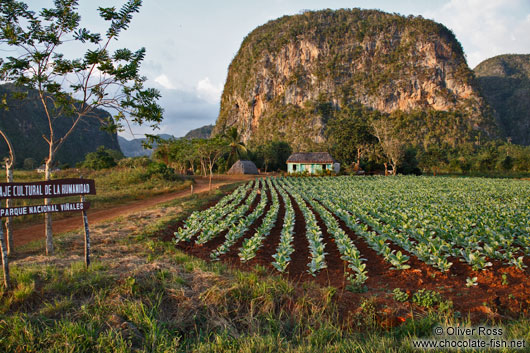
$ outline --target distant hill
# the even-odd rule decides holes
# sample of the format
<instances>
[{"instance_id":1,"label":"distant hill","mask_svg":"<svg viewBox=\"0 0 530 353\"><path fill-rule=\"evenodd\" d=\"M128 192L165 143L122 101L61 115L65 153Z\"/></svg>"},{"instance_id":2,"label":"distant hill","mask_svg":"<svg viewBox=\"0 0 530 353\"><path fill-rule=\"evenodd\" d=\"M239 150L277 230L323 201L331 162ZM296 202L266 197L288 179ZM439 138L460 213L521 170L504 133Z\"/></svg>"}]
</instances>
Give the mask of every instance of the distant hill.
<instances>
[{"instance_id":1,"label":"distant hill","mask_svg":"<svg viewBox=\"0 0 530 353\"><path fill-rule=\"evenodd\" d=\"M42 138L48 134L48 122L43 107L38 99L36 90L30 90L27 97L22 100L12 97L12 93L23 90L11 84L0 85L0 97L5 97L8 109L0 108L0 127L12 142L16 156L16 167L21 167L26 158L33 158L37 164L41 164L48 155L48 143ZM111 134L101 130L102 124L98 119L90 118L82 120L60 149L56 157L56 161L58 165L66 163L72 166L84 159L87 153L96 151L99 146L104 146L108 149L120 150L116 134ZM56 133L61 137L70 126L70 120L66 117L62 117L57 120ZM8 149L4 141L0 139L0 160L8 154ZM94 113L101 118L106 118L110 114L103 110L96 110Z\"/></svg>"},{"instance_id":2,"label":"distant hill","mask_svg":"<svg viewBox=\"0 0 530 353\"><path fill-rule=\"evenodd\" d=\"M498 115L498 123L502 133L507 137L511 138L512 142L517 144L530 145L530 55L514 55L510 54L497 56L486 60L479 64L474 70L482 93L485 97L490 105L494 108Z\"/></svg>"},{"instance_id":3,"label":"distant hill","mask_svg":"<svg viewBox=\"0 0 530 353\"><path fill-rule=\"evenodd\" d=\"M118 140L121 150L126 157L152 156L151 155L153 151L157 146L155 142L152 149L146 149L142 146L146 138L140 138L128 140L118 135ZM176 138L172 135L166 134L159 134L158 136L164 140L172 139Z\"/></svg>"},{"instance_id":4,"label":"distant hill","mask_svg":"<svg viewBox=\"0 0 530 353\"><path fill-rule=\"evenodd\" d=\"M157 144L153 144L153 149L146 149L142 146L146 138L139 138L131 140L128 140L118 135L118 140L123 154L127 157L150 156L155 148L156 150ZM214 125L208 125L195 129L189 131L185 136L181 137L186 139L201 138L209 138L214 127ZM164 140L173 139L177 139L173 135L165 134L159 134L158 136Z\"/></svg>"},{"instance_id":5,"label":"distant hill","mask_svg":"<svg viewBox=\"0 0 530 353\"><path fill-rule=\"evenodd\" d=\"M130 140L128 140L118 135L118 140L122 153L127 157L150 156L153 150L150 149L144 149L142 143L145 139L141 138Z\"/></svg>"},{"instance_id":6,"label":"distant hill","mask_svg":"<svg viewBox=\"0 0 530 353\"><path fill-rule=\"evenodd\" d=\"M205 125L205 126L195 129L189 131L183 138L189 139L198 138L209 138L214 128L214 125Z\"/></svg>"}]
</instances>

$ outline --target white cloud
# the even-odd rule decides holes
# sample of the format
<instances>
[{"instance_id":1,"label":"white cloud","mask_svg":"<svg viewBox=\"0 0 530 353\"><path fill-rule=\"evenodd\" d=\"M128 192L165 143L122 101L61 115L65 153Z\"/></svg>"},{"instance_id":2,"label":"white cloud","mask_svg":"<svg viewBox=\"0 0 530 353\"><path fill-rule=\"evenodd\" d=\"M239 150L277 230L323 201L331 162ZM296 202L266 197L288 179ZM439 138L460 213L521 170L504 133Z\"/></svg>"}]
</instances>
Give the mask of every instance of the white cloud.
<instances>
[{"instance_id":1,"label":"white cloud","mask_svg":"<svg viewBox=\"0 0 530 353\"><path fill-rule=\"evenodd\" d=\"M199 97L211 103L218 103L220 100L220 98L223 88L222 84L218 84L216 85L212 83L208 77L198 81L196 88Z\"/></svg>"},{"instance_id":2,"label":"white cloud","mask_svg":"<svg viewBox=\"0 0 530 353\"><path fill-rule=\"evenodd\" d=\"M162 74L155 78L154 81L163 87L167 89L174 89L176 88L171 81L166 75Z\"/></svg>"},{"instance_id":3,"label":"white cloud","mask_svg":"<svg viewBox=\"0 0 530 353\"><path fill-rule=\"evenodd\" d=\"M463 46L467 56L468 63L472 68L485 59L501 54L512 53L530 53L530 14L530 3L526 0L450 0L440 8L424 13L425 17L430 18L442 23L452 30Z\"/></svg>"}]
</instances>

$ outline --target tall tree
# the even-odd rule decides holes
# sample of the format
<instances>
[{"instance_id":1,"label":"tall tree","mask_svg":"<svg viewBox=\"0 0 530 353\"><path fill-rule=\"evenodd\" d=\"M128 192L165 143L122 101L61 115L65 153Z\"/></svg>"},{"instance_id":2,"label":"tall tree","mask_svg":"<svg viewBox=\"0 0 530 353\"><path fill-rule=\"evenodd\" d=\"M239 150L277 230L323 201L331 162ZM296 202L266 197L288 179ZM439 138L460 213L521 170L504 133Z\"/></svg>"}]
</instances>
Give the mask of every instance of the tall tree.
<instances>
[{"instance_id":1,"label":"tall tree","mask_svg":"<svg viewBox=\"0 0 530 353\"><path fill-rule=\"evenodd\" d=\"M377 139L374 135L369 121L374 118L376 112L360 107L346 107L336 114L334 118L329 121L326 129L326 133L330 146L331 154L341 162L349 165L355 162L355 169L359 171L361 158L373 144L377 143Z\"/></svg>"},{"instance_id":2,"label":"tall tree","mask_svg":"<svg viewBox=\"0 0 530 353\"><path fill-rule=\"evenodd\" d=\"M85 28L80 27L80 18L77 0L54 0L54 7L42 9L38 14L29 10L28 5L21 1L11 0L3 0L0 4L0 42L8 45L16 55L1 60L0 79L36 89L48 121L48 130L43 132L43 137L48 145L48 156L46 160L45 180L50 180L52 167L57 152L78 125L82 119L95 118L93 113L96 108L108 108L116 113L105 122L110 131L122 130L124 122L133 122L139 124L147 123L156 128L162 119L162 110L157 101L160 95L157 90L144 87L145 78L139 74L140 65L145 56L145 48L134 51L124 48L118 48L111 52L111 45L130 24L134 13L140 12L141 0L129 0L118 10L114 7L98 7L99 15L110 24L105 34L94 33ZM46 214L46 254L53 254L52 223L51 214ZM66 45L79 47L78 52L84 52L83 57L67 59L62 52ZM69 119L69 129L61 134L56 127L57 119ZM51 199L45 199L45 204L49 204Z\"/></svg>"},{"instance_id":3,"label":"tall tree","mask_svg":"<svg viewBox=\"0 0 530 353\"><path fill-rule=\"evenodd\" d=\"M385 168L385 175L388 174L388 163L389 163L392 168L392 174L396 175L398 166L403 160L405 152L405 144L402 138L398 135L396 130L393 125L393 122L389 119L375 119L370 122L375 135L378 139L383 152L388 159L388 162L384 162Z\"/></svg>"},{"instance_id":4,"label":"tall tree","mask_svg":"<svg viewBox=\"0 0 530 353\"><path fill-rule=\"evenodd\" d=\"M419 159L419 163L422 168L426 170L430 170L435 177L441 166L441 164L449 162L447 157L448 153L448 149L443 146L438 146L432 145L425 150L420 153Z\"/></svg>"},{"instance_id":5,"label":"tall tree","mask_svg":"<svg viewBox=\"0 0 530 353\"><path fill-rule=\"evenodd\" d=\"M213 169L215 165L219 160L227 151L229 147L226 139L218 136L210 139L203 139L197 141L197 153L202 162L201 162L204 166L208 168L209 174L209 191L212 187L212 183Z\"/></svg>"},{"instance_id":6,"label":"tall tree","mask_svg":"<svg viewBox=\"0 0 530 353\"><path fill-rule=\"evenodd\" d=\"M171 158L170 149L170 141L163 141L162 143L158 144L152 155L155 160L159 160L169 166Z\"/></svg>"},{"instance_id":7,"label":"tall tree","mask_svg":"<svg viewBox=\"0 0 530 353\"><path fill-rule=\"evenodd\" d=\"M262 167L263 167L265 172L270 169L275 170L281 169L286 170L286 162L288 158L291 154L292 150L290 146L287 142L281 141L269 141L264 144L257 147L255 155L256 155L256 163Z\"/></svg>"},{"instance_id":8,"label":"tall tree","mask_svg":"<svg viewBox=\"0 0 530 353\"><path fill-rule=\"evenodd\" d=\"M229 166L230 166L243 156L247 151L245 144L241 141L241 137L236 127L232 127L226 131L222 136L227 139L230 151L229 150L228 162Z\"/></svg>"}]
</instances>

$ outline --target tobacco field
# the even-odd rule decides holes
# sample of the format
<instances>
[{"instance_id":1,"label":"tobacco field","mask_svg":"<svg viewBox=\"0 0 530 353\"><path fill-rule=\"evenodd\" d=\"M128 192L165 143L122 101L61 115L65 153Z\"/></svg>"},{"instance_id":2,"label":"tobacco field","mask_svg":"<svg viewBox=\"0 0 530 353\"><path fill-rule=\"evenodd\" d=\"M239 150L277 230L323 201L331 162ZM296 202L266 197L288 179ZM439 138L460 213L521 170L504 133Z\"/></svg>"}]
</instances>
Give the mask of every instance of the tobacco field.
<instances>
[{"instance_id":1,"label":"tobacco field","mask_svg":"<svg viewBox=\"0 0 530 353\"><path fill-rule=\"evenodd\" d=\"M353 288L360 292L390 291L397 288L413 293L426 288L434 289L457 302L465 310L476 310L489 300L500 302L505 310L528 310L530 303L526 289L529 284L530 248L530 183L524 180L475 178L447 178L399 176L395 177L330 177L312 178L278 177L257 179L243 185L211 207L191 214L179 227L175 234L177 246L195 255L214 261L224 261L237 267L251 268L257 264L295 280L312 281L341 288Z\"/></svg>"}]
</instances>

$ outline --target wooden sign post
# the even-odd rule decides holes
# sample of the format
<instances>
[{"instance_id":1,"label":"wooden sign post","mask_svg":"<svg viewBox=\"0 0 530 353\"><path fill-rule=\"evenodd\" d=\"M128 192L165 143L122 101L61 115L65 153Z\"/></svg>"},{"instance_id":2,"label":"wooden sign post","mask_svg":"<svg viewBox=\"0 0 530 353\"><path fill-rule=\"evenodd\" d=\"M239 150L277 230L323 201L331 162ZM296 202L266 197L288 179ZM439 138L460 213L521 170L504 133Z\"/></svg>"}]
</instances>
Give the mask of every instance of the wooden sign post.
<instances>
[{"instance_id":1,"label":"wooden sign post","mask_svg":"<svg viewBox=\"0 0 530 353\"><path fill-rule=\"evenodd\" d=\"M4 286L7 290L9 287L10 280L9 275L9 268L8 259L7 248L3 230L3 225L0 224L0 242L2 262L3 271L4 279Z\"/></svg>"},{"instance_id":2,"label":"wooden sign post","mask_svg":"<svg viewBox=\"0 0 530 353\"><path fill-rule=\"evenodd\" d=\"M90 264L90 234L87 215L85 208L82 211L83 225L84 225L85 243L84 241L85 248L84 246L85 252L85 264L87 268ZM85 197L83 194L81 197L81 202L85 204Z\"/></svg>"},{"instance_id":3,"label":"wooden sign post","mask_svg":"<svg viewBox=\"0 0 530 353\"><path fill-rule=\"evenodd\" d=\"M66 212L81 211L83 216L83 221L85 233L85 263L88 268L90 261L90 243L89 230L86 210L90 207L90 203L85 201L85 195L89 194L96 195L95 181L91 179L73 179L60 179L47 181L23 183L0 183L0 199L38 199L64 197L81 195L81 202L66 202L58 204L31 205L25 206L0 208L0 218L7 217L60 212ZM0 226L0 249L2 256L2 261L4 277L4 284L7 288L9 284L9 270L6 244L3 231L3 227Z\"/></svg>"}]
</instances>

